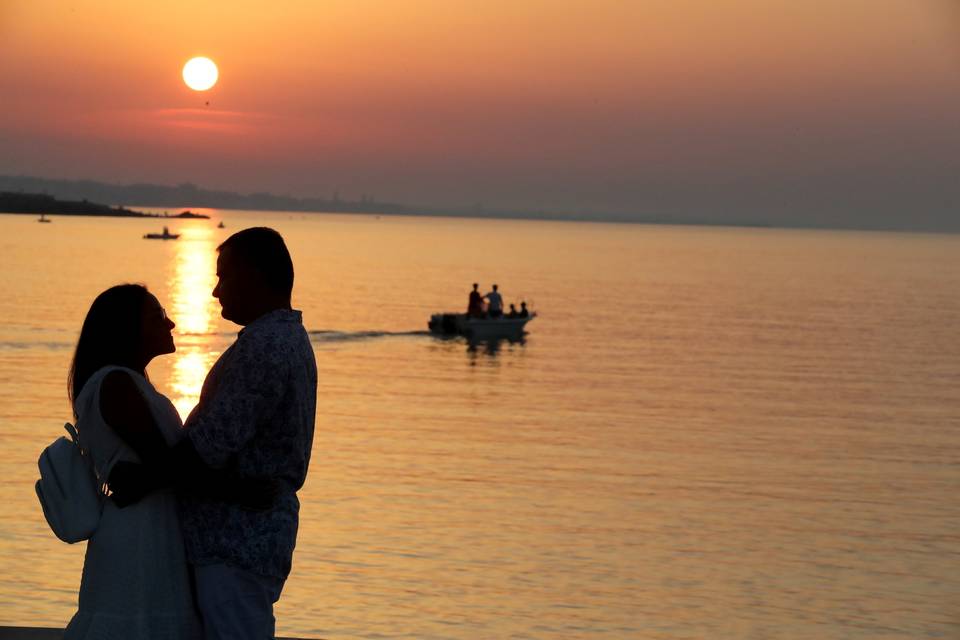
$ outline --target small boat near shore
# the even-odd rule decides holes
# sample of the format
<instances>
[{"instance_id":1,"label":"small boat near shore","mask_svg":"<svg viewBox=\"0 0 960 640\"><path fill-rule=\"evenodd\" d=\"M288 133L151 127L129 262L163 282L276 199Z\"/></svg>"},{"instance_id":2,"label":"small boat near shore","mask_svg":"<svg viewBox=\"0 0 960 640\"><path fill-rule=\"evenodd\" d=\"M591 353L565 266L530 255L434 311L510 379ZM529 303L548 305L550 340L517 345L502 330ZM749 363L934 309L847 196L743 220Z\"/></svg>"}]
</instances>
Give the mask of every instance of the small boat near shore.
<instances>
[{"instance_id":1,"label":"small boat near shore","mask_svg":"<svg viewBox=\"0 0 960 640\"><path fill-rule=\"evenodd\" d=\"M537 316L535 312L526 317L516 317L502 316L494 318L469 316L465 313L441 313L433 314L428 322L428 326L431 332L437 335L448 336L463 336L472 341L483 340L509 339L518 340L524 336L526 324Z\"/></svg>"},{"instance_id":2,"label":"small boat near shore","mask_svg":"<svg viewBox=\"0 0 960 640\"><path fill-rule=\"evenodd\" d=\"M146 239L174 240L179 238L181 234L170 234L168 227L164 226L162 233L149 233L144 235L143 238Z\"/></svg>"},{"instance_id":3,"label":"small boat near shore","mask_svg":"<svg viewBox=\"0 0 960 640\"><path fill-rule=\"evenodd\" d=\"M50 223L53 221L52 220L46 217L45 214L41 214L40 218L37 219L37 222L44 223Z\"/></svg>"}]
</instances>

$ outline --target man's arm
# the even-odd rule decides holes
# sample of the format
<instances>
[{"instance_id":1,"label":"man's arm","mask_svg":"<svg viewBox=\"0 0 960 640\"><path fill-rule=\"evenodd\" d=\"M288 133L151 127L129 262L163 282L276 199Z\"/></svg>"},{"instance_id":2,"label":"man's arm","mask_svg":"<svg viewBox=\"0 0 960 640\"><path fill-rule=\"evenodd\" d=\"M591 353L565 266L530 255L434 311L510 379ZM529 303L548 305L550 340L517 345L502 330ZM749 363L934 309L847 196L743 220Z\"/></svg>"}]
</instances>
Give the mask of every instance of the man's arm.
<instances>
[{"instance_id":1,"label":"man's arm","mask_svg":"<svg viewBox=\"0 0 960 640\"><path fill-rule=\"evenodd\" d=\"M135 382L124 372L116 371L107 375L101 388L100 407L104 419L120 438L136 452L143 464L124 461L115 463L107 480L115 503L121 507L136 503L148 494L158 489L167 487L237 503L247 508L259 510L269 508L278 489L275 480L251 478L238 478L235 474L211 469L197 452L189 438L184 438L172 448L168 446L145 400Z\"/></svg>"},{"instance_id":2,"label":"man's arm","mask_svg":"<svg viewBox=\"0 0 960 640\"><path fill-rule=\"evenodd\" d=\"M108 482L112 499L121 508L137 502L150 493L158 489L170 487L205 487L210 483L206 478L211 472L203 463L192 447L188 439L185 438L172 449L167 449L164 455L156 457L149 462L143 464L124 461L117 461L111 470Z\"/></svg>"},{"instance_id":3,"label":"man's arm","mask_svg":"<svg viewBox=\"0 0 960 640\"><path fill-rule=\"evenodd\" d=\"M188 419L186 426L188 438L196 452L206 465L213 468L221 468L255 436L258 427L269 419L279 408L288 386L289 361L282 343L269 335L255 335L243 335L232 349L229 360L225 361L218 374L219 380L217 387L209 398L205 398Z\"/></svg>"},{"instance_id":4,"label":"man's arm","mask_svg":"<svg viewBox=\"0 0 960 640\"><path fill-rule=\"evenodd\" d=\"M160 488L173 487L181 491L238 504L243 508L260 511L269 509L279 492L279 481L267 478L241 478L230 472L213 470L206 466L187 437L167 451L167 455L149 464L141 464L124 461L115 463L108 480L114 502L121 508L137 502L150 493Z\"/></svg>"}]
</instances>

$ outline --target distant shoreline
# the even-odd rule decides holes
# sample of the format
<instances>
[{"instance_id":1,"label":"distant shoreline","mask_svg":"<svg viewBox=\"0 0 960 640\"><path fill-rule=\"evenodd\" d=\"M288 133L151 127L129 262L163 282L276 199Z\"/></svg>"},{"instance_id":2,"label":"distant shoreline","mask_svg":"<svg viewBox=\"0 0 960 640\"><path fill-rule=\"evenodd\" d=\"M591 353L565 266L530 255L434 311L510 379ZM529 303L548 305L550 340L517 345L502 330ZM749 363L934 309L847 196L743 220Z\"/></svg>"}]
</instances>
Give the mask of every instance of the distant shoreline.
<instances>
[{"instance_id":1,"label":"distant shoreline","mask_svg":"<svg viewBox=\"0 0 960 640\"><path fill-rule=\"evenodd\" d=\"M45 194L0 192L0 213L23 215L61 215L84 216L149 218L209 219L208 215L194 213L188 210L175 215L168 215L153 213L146 213L122 207L115 207L86 200L60 200Z\"/></svg>"},{"instance_id":2,"label":"distant shoreline","mask_svg":"<svg viewBox=\"0 0 960 640\"><path fill-rule=\"evenodd\" d=\"M450 207L416 206L380 201L366 195L357 200L341 199L336 191L328 198L280 196L268 193L239 193L206 189L189 183L172 186L149 184L118 185L88 180L62 180L25 176L0 175L0 191L6 196L42 196L53 201L59 199L70 205L71 210L46 210L0 207L0 213L13 213L157 218L172 217L207 217L202 215L184 216L168 216L95 203L135 203L139 206L152 209L208 208L247 211L274 211L311 214L356 214L384 216L408 216L594 223L611 224L689 226L771 229L830 230L948 234L960 234L960 215L948 220L895 219L888 216L876 216L868 224L851 222L828 211L814 212L805 220L779 220L730 212L710 212L675 214L653 212L628 214L602 213L585 214L573 211L547 210L512 210L490 209L479 203L472 206Z\"/></svg>"}]
</instances>

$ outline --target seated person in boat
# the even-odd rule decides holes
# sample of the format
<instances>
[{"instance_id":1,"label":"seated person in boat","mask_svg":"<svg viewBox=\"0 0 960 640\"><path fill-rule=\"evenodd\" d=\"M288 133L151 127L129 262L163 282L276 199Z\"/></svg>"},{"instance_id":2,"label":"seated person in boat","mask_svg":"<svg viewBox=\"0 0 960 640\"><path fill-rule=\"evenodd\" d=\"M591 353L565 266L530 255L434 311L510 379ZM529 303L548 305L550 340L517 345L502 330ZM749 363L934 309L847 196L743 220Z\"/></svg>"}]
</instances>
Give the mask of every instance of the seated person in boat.
<instances>
[{"instance_id":1,"label":"seated person in boat","mask_svg":"<svg viewBox=\"0 0 960 640\"><path fill-rule=\"evenodd\" d=\"M510 306L510 310L507 315L506 317L511 319L520 317L519 316L519 312L518 312L514 303L512 303L508 306Z\"/></svg>"},{"instance_id":2,"label":"seated person in boat","mask_svg":"<svg viewBox=\"0 0 960 640\"><path fill-rule=\"evenodd\" d=\"M525 301L521 301L521 308L519 312L517 317L524 318L529 317L529 312L527 308L527 305Z\"/></svg>"}]
</instances>

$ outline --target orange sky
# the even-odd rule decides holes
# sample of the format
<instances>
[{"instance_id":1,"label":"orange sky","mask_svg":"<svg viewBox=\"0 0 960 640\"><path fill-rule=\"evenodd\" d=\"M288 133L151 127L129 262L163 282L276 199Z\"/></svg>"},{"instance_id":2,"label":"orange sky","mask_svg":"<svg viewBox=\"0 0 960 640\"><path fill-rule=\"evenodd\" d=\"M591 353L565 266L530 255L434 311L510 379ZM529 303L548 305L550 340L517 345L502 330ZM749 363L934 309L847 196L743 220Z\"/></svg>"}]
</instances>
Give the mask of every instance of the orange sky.
<instances>
[{"instance_id":1,"label":"orange sky","mask_svg":"<svg viewBox=\"0 0 960 640\"><path fill-rule=\"evenodd\" d=\"M776 207L786 193L809 198L810 206L902 206L924 193L960 205L954 182L960 163L960 4L954 0L660 0L372 1L352 0L251 2L0 0L0 173L112 181L193 182L207 187L308 195L342 194L418 203L626 212ZM193 55L208 55L220 65L221 83L202 95L184 87L179 68Z\"/></svg>"}]
</instances>

